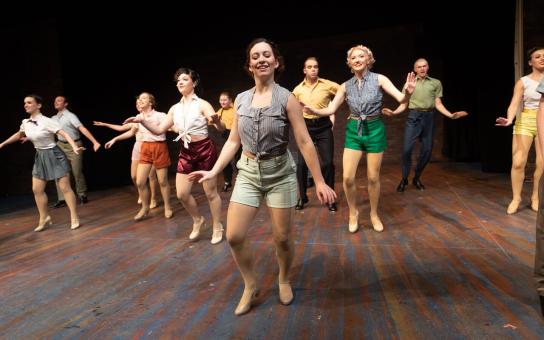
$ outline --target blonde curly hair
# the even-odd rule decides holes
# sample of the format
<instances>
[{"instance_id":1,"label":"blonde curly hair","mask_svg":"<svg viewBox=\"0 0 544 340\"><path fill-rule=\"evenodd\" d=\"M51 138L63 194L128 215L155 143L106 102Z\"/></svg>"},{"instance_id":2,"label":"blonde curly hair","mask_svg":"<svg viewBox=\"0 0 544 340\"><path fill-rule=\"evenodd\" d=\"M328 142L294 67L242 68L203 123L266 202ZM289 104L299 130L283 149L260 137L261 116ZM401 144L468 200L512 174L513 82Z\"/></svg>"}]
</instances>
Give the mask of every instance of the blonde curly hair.
<instances>
[{"instance_id":1,"label":"blonde curly hair","mask_svg":"<svg viewBox=\"0 0 544 340\"><path fill-rule=\"evenodd\" d=\"M350 62L350 58L352 53L357 50L360 50L366 54L368 58L368 69L371 69L373 65L375 62L372 51L367 47L363 45L358 45L351 47L347 52L347 62L346 60L347 66L351 68Z\"/></svg>"}]
</instances>

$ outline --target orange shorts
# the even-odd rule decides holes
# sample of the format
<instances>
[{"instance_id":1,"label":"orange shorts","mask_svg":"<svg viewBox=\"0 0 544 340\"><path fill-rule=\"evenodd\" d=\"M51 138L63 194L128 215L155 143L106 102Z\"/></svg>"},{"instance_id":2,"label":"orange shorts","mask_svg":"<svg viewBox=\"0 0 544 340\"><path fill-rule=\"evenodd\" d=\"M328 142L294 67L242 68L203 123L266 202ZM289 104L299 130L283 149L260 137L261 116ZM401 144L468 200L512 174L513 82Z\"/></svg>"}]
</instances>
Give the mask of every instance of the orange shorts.
<instances>
[{"instance_id":1,"label":"orange shorts","mask_svg":"<svg viewBox=\"0 0 544 340\"><path fill-rule=\"evenodd\" d=\"M156 169L159 169L167 167L171 164L169 156L168 148L166 142L151 142L143 141L141 147L139 164L150 164L154 165Z\"/></svg>"}]
</instances>

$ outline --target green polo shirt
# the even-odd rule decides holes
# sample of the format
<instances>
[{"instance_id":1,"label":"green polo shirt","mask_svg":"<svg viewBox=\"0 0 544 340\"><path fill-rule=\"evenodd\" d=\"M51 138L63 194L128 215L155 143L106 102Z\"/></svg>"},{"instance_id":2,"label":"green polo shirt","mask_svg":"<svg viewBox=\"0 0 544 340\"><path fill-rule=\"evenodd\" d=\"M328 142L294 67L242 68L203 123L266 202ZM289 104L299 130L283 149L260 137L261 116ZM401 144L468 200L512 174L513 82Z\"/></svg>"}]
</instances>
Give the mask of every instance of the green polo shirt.
<instances>
[{"instance_id":1,"label":"green polo shirt","mask_svg":"<svg viewBox=\"0 0 544 340\"><path fill-rule=\"evenodd\" d=\"M416 78L416 86L414 91L410 98L409 103L409 109L415 109L413 108L424 109L431 109L435 107L435 98L441 98L443 94L442 91L442 86L440 80L432 78L427 76L424 79Z\"/></svg>"}]
</instances>

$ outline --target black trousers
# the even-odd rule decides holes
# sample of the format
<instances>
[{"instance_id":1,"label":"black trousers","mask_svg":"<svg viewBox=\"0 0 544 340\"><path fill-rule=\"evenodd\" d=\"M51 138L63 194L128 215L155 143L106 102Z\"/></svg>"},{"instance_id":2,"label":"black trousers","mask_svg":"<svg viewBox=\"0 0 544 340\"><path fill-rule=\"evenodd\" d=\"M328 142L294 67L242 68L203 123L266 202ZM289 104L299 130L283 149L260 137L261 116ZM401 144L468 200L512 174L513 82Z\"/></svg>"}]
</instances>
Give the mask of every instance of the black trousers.
<instances>
[{"instance_id":1,"label":"black trousers","mask_svg":"<svg viewBox=\"0 0 544 340\"><path fill-rule=\"evenodd\" d=\"M332 123L328 116L316 119L304 119L311 138L316 148L319 158L322 174L327 185L334 189L334 165L333 161L334 157L334 139L332 129ZM297 179L300 197L302 199L307 199L307 186L308 168L304 160L300 150L297 162Z\"/></svg>"},{"instance_id":2,"label":"black trousers","mask_svg":"<svg viewBox=\"0 0 544 340\"><path fill-rule=\"evenodd\" d=\"M223 173L224 181L232 184L233 170L235 166L237 161L240 159L242 151L242 147L240 145L240 147L235 155L234 159L230 161L227 165L223 170ZM230 133L230 130L225 129L222 133L222 136L226 142Z\"/></svg>"},{"instance_id":3,"label":"black trousers","mask_svg":"<svg viewBox=\"0 0 544 340\"><path fill-rule=\"evenodd\" d=\"M419 178L430 159L432 152L434 128L434 110L429 112L425 112L414 110L410 110L405 126L404 143L402 153L402 174L403 178L408 178L412 163L412 150L416 141L419 140L421 143L420 151L415 169L415 176L413 177Z\"/></svg>"}]
</instances>

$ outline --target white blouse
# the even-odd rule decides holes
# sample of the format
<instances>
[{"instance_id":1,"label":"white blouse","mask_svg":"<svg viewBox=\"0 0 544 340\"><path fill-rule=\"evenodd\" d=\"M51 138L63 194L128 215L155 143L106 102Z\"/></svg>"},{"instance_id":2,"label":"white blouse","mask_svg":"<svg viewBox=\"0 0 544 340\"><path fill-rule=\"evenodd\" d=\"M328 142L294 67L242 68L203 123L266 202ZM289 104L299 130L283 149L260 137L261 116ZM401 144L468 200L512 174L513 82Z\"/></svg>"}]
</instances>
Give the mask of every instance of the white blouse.
<instances>
[{"instance_id":1,"label":"white blouse","mask_svg":"<svg viewBox=\"0 0 544 340\"><path fill-rule=\"evenodd\" d=\"M43 116L41 113L33 117L23 120L20 129L33 144L36 149L50 149L56 146L55 139L55 135L61 128L60 124L50 118Z\"/></svg>"}]
</instances>

